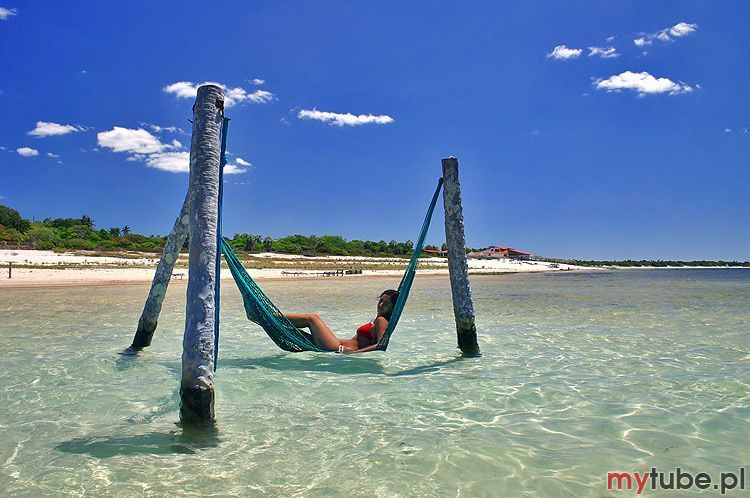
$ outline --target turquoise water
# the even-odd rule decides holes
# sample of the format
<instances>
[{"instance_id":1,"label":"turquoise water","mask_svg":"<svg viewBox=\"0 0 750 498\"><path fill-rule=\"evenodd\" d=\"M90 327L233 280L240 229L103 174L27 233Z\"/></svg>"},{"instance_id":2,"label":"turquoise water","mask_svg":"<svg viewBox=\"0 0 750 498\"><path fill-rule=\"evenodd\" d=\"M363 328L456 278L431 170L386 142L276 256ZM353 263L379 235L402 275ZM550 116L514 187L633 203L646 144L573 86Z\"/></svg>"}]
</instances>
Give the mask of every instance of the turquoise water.
<instances>
[{"instance_id":1,"label":"turquoise water","mask_svg":"<svg viewBox=\"0 0 750 498\"><path fill-rule=\"evenodd\" d=\"M717 475L749 464L750 405L750 271L744 269L627 271L584 274L482 276L472 277L482 358L463 359L456 354L448 278L418 278L388 352L351 356L280 352L259 328L245 320L239 295L229 283L223 286L221 363L216 377L218 422L215 431L186 431L176 424L185 284L172 284L152 347L134 360L115 354L129 345L148 286L132 286L0 291L0 350L6 360L0 374L0 491L11 496L87 495L92 496L517 496L607 496L606 472L685 469ZM341 335L352 335L356 326L372 318L378 294L397 280L334 280L265 282L266 290L285 311L317 312Z\"/></svg>"}]
</instances>

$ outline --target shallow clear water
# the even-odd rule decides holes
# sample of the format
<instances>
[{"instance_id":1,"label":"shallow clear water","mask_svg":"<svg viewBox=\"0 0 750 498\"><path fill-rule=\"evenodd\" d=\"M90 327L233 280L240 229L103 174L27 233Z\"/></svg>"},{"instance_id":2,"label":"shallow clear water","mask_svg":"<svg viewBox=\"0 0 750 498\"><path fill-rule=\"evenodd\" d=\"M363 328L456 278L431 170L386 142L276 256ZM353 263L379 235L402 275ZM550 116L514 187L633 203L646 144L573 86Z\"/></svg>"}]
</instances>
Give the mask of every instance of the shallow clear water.
<instances>
[{"instance_id":1,"label":"shallow clear water","mask_svg":"<svg viewBox=\"0 0 750 498\"><path fill-rule=\"evenodd\" d=\"M749 463L750 401L750 271L725 269L628 271L583 274L476 276L472 280L482 358L462 358L457 354L448 278L418 278L388 352L350 356L282 352L243 315L240 296L228 281L223 287L221 354L216 378L218 423L215 431L185 431L176 424L185 284L175 282L170 289L152 347L135 359L116 355L129 345L148 287L132 286L0 291L0 349L5 361L0 374L0 489L6 495L391 496L606 495L606 471L672 470L676 466L694 472L733 471ZM267 282L262 285L283 310L318 313L341 335L352 335L356 326L372 318L378 293L397 280L334 280Z\"/></svg>"}]
</instances>

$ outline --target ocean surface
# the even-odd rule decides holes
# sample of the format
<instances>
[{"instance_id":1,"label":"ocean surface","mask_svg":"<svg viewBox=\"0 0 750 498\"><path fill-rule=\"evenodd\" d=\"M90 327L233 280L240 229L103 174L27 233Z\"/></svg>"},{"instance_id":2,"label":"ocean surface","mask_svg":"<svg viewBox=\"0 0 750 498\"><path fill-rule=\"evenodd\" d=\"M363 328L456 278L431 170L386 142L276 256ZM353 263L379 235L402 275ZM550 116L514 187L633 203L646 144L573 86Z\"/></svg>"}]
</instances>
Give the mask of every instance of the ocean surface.
<instances>
[{"instance_id":1,"label":"ocean surface","mask_svg":"<svg viewBox=\"0 0 750 498\"><path fill-rule=\"evenodd\" d=\"M230 281L223 284L221 349L217 377L217 424L213 430L187 430L177 424L185 283L172 282L152 346L134 359L116 354L129 345L148 290L143 285L0 291L0 491L3 496L483 496L635 496L635 491L607 492L607 472L670 471L677 468L714 477L750 464L750 269L691 269L471 277L482 357L463 359L457 351L448 277L418 278L388 352L348 356L282 352L259 328L245 319L240 296ZM374 318L378 293L399 283L396 279L337 279L262 282L267 292L285 312L318 312L340 336L352 336L357 326ZM670 491L647 491L648 495L671 495Z\"/></svg>"}]
</instances>

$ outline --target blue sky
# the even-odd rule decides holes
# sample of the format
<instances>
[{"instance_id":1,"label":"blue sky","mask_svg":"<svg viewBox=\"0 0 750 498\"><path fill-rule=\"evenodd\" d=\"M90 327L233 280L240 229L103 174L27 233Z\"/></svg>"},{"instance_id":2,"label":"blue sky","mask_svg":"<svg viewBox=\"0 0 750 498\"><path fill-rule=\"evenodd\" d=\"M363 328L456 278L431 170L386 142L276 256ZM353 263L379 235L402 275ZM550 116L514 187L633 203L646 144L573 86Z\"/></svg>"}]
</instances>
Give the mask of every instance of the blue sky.
<instances>
[{"instance_id":1,"label":"blue sky","mask_svg":"<svg viewBox=\"0 0 750 498\"><path fill-rule=\"evenodd\" d=\"M670 2L401 2L169 2L25 2L0 0L0 201L29 218L92 216L98 227L129 226L138 233L167 234L184 198L188 178L186 173L193 86L207 80L224 84L233 98L228 150L234 172L225 179L224 233L249 232L277 237L290 234L339 234L351 239L414 240L439 173L441 157L459 157L468 245L505 244L546 256L611 259L750 259L750 167L750 69L747 55L750 2ZM436 216L428 242L442 243L442 214Z\"/></svg>"}]
</instances>

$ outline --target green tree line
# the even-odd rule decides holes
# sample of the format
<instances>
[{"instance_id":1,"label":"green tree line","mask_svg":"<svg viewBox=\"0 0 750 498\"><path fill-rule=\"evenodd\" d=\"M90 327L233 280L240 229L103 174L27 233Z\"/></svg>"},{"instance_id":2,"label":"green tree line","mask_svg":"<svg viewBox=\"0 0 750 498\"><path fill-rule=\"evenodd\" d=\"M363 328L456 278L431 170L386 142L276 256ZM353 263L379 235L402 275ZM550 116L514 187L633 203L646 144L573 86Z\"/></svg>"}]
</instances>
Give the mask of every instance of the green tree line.
<instances>
[{"instance_id":1,"label":"green tree line","mask_svg":"<svg viewBox=\"0 0 750 498\"><path fill-rule=\"evenodd\" d=\"M118 250L161 251L166 241L166 237L140 235L132 233L129 226L97 230L91 217L84 215L80 218L48 218L41 221L32 221L22 218L17 211L4 205L0 205L0 241L7 245L14 245L44 250L84 249L91 250Z\"/></svg>"},{"instance_id":2,"label":"green tree line","mask_svg":"<svg viewBox=\"0 0 750 498\"><path fill-rule=\"evenodd\" d=\"M166 241L166 237L152 235L148 236L132 233L129 226L97 229L91 217L84 215L80 218L50 218L40 221L25 220L16 210L0 204L0 245L10 245L45 250L62 250L71 249L106 250L161 251ZM238 233L229 240L235 250L251 252L275 252L313 256L322 255L399 256L407 257L411 255L414 246L413 242L354 240L349 241L342 237L333 235L292 235L275 239L269 236L246 233ZM424 248L438 250L436 246L429 245Z\"/></svg>"}]
</instances>

